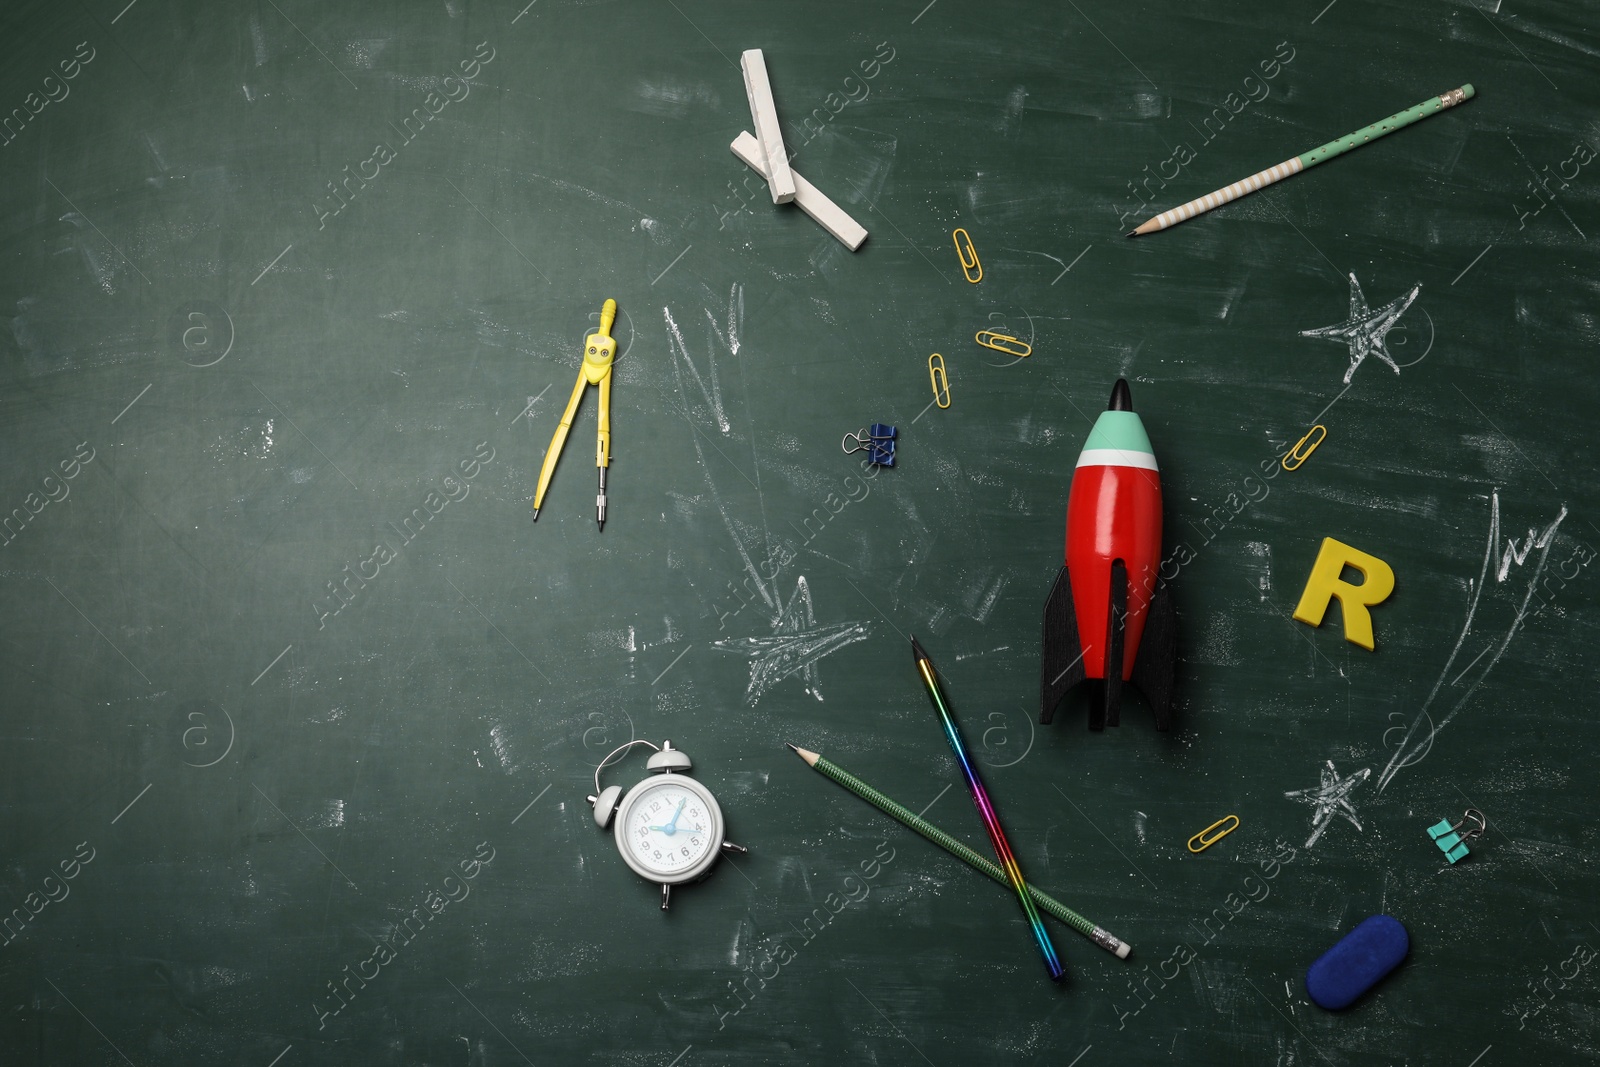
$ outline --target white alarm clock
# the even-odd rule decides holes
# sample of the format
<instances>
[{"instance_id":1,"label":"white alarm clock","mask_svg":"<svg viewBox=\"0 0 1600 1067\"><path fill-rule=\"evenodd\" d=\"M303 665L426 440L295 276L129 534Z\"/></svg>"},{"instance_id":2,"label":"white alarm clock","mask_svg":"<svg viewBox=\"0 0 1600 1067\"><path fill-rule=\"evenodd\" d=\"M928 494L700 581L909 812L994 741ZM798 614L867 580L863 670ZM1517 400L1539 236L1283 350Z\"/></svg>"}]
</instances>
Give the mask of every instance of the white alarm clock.
<instances>
[{"instance_id":1,"label":"white alarm clock","mask_svg":"<svg viewBox=\"0 0 1600 1067\"><path fill-rule=\"evenodd\" d=\"M671 886L696 880L706 875L723 851L745 853L749 850L723 839L725 824L721 809L711 791L685 773L692 767L689 757L666 740L659 748L649 741L634 740L613 751L597 766L594 777L596 794L588 796L597 826L614 831L615 842L625 862L639 875L662 886L662 911L669 907ZM647 769L659 775L643 780L623 795L621 786L599 787L599 772L635 745L646 745L656 751L647 761Z\"/></svg>"}]
</instances>

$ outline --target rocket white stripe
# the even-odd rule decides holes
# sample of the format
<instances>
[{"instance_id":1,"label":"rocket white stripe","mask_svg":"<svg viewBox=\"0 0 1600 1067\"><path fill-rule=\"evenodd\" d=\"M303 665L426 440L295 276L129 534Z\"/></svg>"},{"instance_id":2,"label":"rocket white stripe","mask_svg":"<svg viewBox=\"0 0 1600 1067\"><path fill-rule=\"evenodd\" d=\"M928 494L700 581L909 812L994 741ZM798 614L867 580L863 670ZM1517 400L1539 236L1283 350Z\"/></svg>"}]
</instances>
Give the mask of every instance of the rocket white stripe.
<instances>
[{"instance_id":1,"label":"rocket white stripe","mask_svg":"<svg viewBox=\"0 0 1600 1067\"><path fill-rule=\"evenodd\" d=\"M1076 467L1095 466L1117 466L1159 471L1155 456L1146 452L1138 452L1112 448L1104 449L1084 449L1080 454L1076 463Z\"/></svg>"}]
</instances>

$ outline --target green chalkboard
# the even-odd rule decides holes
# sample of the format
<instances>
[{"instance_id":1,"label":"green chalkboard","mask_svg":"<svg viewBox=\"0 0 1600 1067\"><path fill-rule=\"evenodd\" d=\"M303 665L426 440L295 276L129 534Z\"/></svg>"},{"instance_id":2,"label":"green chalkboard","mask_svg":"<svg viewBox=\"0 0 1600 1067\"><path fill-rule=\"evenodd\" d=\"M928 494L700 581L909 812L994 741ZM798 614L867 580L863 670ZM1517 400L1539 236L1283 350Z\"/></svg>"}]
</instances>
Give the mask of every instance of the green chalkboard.
<instances>
[{"instance_id":1,"label":"green chalkboard","mask_svg":"<svg viewBox=\"0 0 1600 1067\"><path fill-rule=\"evenodd\" d=\"M1594 1063L1598 1058L1593 802L1597 473L1594 445L1600 41L1584 8L1552 3L929 3L258 0L27 0L0 13L0 529L0 1060L8 1064L1145 1064ZM1087 731L1087 688L1038 726L1039 635L1076 456L1115 379L1126 377L1160 462L1179 646L1174 729L1161 734L1135 696L1115 730ZM1053 987L1011 895L806 768L782 743L816 749L981 851L989 849L910 661L912 633L935 657L1025 873L1135 949L1123 962L1049 919L1069 979ZM602 756L633 737L683 748L745 847L661 908L584 802ZM763 48L794 167L871 232L853 254L792 206L778 207L728 145L750 123L738 54ZM1130 241L1122 234L1149 216L1469 81L1475 100L1172 230ZM590 389L536 524L530 507L543 458L604 299L618 301L607 525L596 529ZM1324 537L1385 560L1397 587L1373 612L1376 651L1290 618ZM1305 968L1359 920L1383 911L1411 930L1411 957L1365 1000L1333 1014L1306 999ZM868 471L839 442L874 421L898 426L896 466ZM1472 806L1490 826L1452 866L1425 831ZM1007 329L1033 346L1021 360L976 345L978 329ZM1276 461L1316 424L1327 438L1295 472ZM1229 813L1240 828L1200 855L1184 842ZM985 275L966 283L950 235L970 233ZM951 406L932 404L931 354L947 362ZM601 780L629 786L646 774L636 752Z\"/></svg>"}]
</instances>

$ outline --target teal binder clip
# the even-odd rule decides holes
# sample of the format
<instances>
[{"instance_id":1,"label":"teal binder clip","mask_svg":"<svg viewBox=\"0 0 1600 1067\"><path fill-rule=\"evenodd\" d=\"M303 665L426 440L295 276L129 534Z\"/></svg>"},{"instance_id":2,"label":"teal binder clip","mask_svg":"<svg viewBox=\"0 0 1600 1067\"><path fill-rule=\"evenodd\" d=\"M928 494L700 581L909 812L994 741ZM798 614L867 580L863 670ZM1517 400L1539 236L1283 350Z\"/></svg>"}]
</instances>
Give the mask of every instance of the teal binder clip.
<instances>
[{"instance_id":1,"label":"teal binder clip","mask_svg":"<svg viewBox=\"0 0 1600 1067\"><path fill-rule=\"evenodd\" d=\"M1480 811L1468 808L1465 813L1462 820L1452 825L1447 818L1428 828L1429 836L1453 865L1470 853L1466 843L1482 835L1488 826L1486 820ZM1478 825L1462 833L1460 829L1470 821Z\"/></svg>"}]
</instances>

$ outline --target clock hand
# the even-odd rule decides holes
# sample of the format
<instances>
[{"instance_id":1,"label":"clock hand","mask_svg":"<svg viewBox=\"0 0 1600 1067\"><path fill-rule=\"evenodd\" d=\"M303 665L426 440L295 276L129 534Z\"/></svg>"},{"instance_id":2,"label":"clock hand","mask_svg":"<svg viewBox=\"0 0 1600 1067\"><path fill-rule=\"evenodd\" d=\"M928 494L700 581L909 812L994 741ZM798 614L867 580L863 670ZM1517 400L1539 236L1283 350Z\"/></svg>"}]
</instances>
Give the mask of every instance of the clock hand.
<instances>
[{"instance_id":1,"label":"clock hand","mask_svg":"<svg viewBox=\"0 0 1600 1067\"><path fill-rule=\"evenodd\" d=\"M677 821L681 815L686 804L686 798L681 798L672 818L666 828L666 832L670 835L675 834Z\"/></svg>"}]
</instances>

